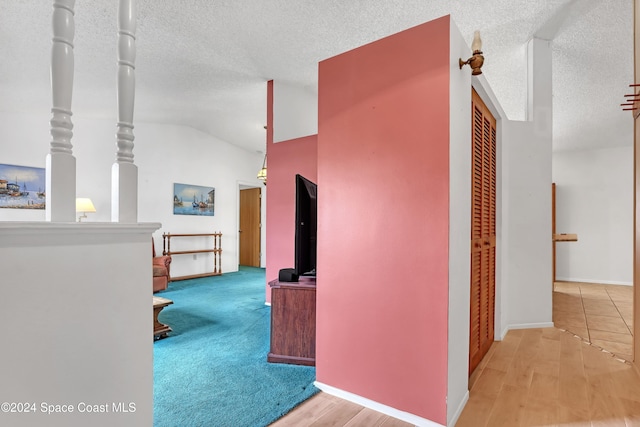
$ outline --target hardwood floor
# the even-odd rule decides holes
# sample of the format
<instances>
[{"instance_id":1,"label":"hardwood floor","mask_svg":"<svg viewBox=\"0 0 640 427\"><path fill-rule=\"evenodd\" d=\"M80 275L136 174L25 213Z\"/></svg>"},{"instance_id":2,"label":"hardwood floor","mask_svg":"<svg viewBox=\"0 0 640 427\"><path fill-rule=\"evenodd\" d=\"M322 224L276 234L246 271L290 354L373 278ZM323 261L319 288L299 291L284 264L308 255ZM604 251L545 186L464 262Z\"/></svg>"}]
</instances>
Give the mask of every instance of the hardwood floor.
<instances>
[{"instance_id":1,"label":"hardwood floor","mask_svg":"<svg viewBox=\"0 0 640 427\"><path fill-rule=\"evenodd\" d=\"M553 302L553 318L556 328L517 330L510 331L502 342L496 342L470 380L470 398L456 426L460 427L505 426L640 426L640 376L630 363L632 352L632 314L633 288L628 286L602 285L567 282L557 282L554 287Z\"/></svg>"},{"instance_id":2,"label":"hardwood floor","mask_svg":"<svg viewBox=\"0 0 640 427\"><path fill-rule=\"evenodd\" d=\"M470 379L470 398L455 427L582 426L625 427L640 426L640 375L628 361L631 357L632 311L632 287L557 282L554 293L554 318L557 328L515 330L509 331L503 341L495 342ZM409 424L324 393L319 393L296 408L291 413L271 425L276 427L297 426L394 426L405 427Z\"/></svg>"},{"instance_id":3,"label":"hardwood floor","mask_svg":"<svg viewBox=\"0 0 640 427\"><path fill-rule=\"evenodd\" d=\"M297 407L291 412L270 426L275 427L305 427L309 426L318 427L354 427L358 426L367 427L411 427L412 425L345 400L320 392Z\"/></svg>"},{"instance_id":4,"label":"hardwood floor","mask_svg":"<svg viewBox=\"0 0 640 427\"><path fill-rule=\"evenodd\" d=\"M539 426L640 426L640 375L629 363L606 352L571 333L554 328L511 330L502 342L496 342L483 362L472 386L469 400L456 426L460 427Z\"/></svg>"}]
</instances>

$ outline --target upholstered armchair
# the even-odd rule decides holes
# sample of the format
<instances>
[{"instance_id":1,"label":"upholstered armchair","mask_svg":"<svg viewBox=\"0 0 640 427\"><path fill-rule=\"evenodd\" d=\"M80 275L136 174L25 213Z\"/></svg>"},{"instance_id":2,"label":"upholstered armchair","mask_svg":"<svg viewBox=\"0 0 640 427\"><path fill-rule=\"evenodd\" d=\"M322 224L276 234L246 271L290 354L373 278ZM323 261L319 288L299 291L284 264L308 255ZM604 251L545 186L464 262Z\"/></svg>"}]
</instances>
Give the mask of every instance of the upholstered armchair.
<instances>
[{"instance_id":1,"label":"upholstered armchair","mask_svg":"<svg viewBox=\"0 0 640 427\"><path fill-rule=\"evenodd\" d=\"M152 239L153 257L153 293L163 290L167 289L170 278L170 270L171 256L156 256L155 250L155 246Z\"/></svg>"}]
</instances>

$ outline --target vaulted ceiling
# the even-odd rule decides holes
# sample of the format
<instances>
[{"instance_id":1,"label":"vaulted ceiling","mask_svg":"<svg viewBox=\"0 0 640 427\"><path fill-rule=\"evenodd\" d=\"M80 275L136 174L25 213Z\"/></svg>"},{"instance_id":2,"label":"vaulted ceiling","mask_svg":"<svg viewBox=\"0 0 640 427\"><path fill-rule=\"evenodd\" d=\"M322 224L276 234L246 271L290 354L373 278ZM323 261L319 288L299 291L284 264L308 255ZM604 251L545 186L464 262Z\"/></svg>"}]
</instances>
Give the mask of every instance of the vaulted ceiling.
<instances>
[{"instance_id":1,"label":"vaulted ceiling","mask_svg":"<svg viewBox=\"0 0 640 427\"><path fill-rule=\"evenodd\" d=\"M484 74L510 120L524 120L526 101L526 42L536 35L553 41L554 150L563 150L632 145L631 113L622 112L619 105L633 80L633 8L631 0L488 0L484 1L406 0L271 0L138 0L135 122L166 122L191 126L226 141L252 151L265 150L266 81L275 79L317 90L317 62L353 48L449 13L470 45L474 29L481 30L485 59ZM0 111L48 113L52 105L49 77L52 0L0 0ZM73 104L74 115L115 118L117 15L117 0L77 1L75 7L75 78ZM425 40L426 55L431 41Z\"/></svg>"}]
</instances>

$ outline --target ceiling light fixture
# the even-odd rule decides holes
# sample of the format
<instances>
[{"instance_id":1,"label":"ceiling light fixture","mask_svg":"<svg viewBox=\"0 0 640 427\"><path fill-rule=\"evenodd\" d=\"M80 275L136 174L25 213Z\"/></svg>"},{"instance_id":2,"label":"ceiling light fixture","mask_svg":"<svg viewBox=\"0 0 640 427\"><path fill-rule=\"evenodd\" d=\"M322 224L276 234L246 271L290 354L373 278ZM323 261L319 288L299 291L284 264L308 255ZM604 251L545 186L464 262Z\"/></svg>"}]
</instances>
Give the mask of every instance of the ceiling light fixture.
<instances>
[{"instance_id":1,"label":"ceiling light fixture","mask_svg":"<svg viewBox=\"0 0 640 427\"><path fill-rule=\"evenodd\" d=\"M263 181L263 182L266 187L267 183L267 174L266 161L267 155L265 149L265 154L262 167L260 170L257 175L257 179ZM265 124L263 129L267 130L267 126Z\"/></svg>"},{"instance_id":2,"label":"ceiling light fixture","mask_svg":"<svg viewBox=\"0 0 640 427\"><path fill-rule=\"evenodd\" d=\"M482 50L482 43L479 30L474 32L474 37L471 48L472 48L473 54L468 60L464 61L460 58L459 63L460 70L467 63L472 69L472 75L478 75L482 74L481 68L484 62L484 58Z\"/></svg>"},{"instance_id":3,"label":"ceiling light fixture","mask_svg":"<svg viewBox=\"0 0 640 427\"><path fill-rule=\"evenodd\" d=\"M267 177L266 158L266 153L265 155L262 167L258 173L257 175L257 179L262 180L265 186L267 185Z\"/></svg>"}]
</instances>

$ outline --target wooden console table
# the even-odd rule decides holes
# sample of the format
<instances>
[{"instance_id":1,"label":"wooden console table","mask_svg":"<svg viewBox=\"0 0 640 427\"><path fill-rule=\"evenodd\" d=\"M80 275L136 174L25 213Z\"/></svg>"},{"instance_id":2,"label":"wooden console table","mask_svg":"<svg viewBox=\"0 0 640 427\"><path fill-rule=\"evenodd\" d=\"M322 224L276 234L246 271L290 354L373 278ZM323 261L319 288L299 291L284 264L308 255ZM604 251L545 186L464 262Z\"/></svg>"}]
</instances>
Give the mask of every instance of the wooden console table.
<instances>
[{"instance_id":1,"label":"wooden console table","mask_svg":"<svg viewBox=\"0 0 640 427\"><path fill-rule=\"evenodd\" d=\"M271 327L270 350L267 357L267 362L315 366L316 316L316 283L315 278L309 279L301 277L299 282L281 282L277 280L269 282L271 289Z\"/></svg>"},{"instance_id":2,"label":"wooden console table","mask_svg":"<svg viewBox=\"0 0 640 427\"><path fill-rule=\"evenodd\" d=\"M215 232L213 233L180 234L163 233L163 255L174 256L172 255L205 253L213 253L214 257L213 270L212 272L174 277L169 277L169 281L176 281L204 277L222 275L221 264L221 240L222 232ZM170 246L171 242L171 238L178 237L209 237L213 237L213 248L209 249L200 249L181 251L171 251Z\"/></svg>"}]
</instances>

